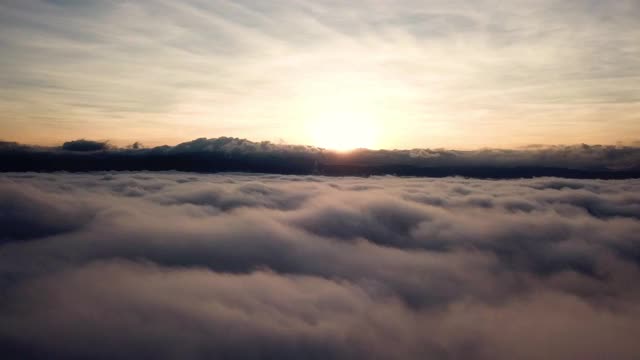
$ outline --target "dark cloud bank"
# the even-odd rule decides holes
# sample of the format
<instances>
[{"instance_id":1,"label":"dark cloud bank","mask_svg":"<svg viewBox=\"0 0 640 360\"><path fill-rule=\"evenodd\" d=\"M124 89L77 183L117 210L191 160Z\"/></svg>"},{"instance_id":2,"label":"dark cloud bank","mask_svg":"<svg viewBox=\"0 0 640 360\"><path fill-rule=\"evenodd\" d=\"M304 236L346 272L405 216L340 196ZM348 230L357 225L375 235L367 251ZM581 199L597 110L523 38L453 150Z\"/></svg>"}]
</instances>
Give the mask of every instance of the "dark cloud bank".
<instances>
[{"instance_id":1,"label":"dark cloud bank","mask_svg":"<svg viewBox=\"0 0 640 360\"><path fill-rule=\"evenodd\" d=\"M481 178L510 179L549 176L571 178L591 178L614 179L640 178L640 148L631 146L614 146L586 145L543 147L532 147L516 150L503 150L491 149L471 151L461 151L438 149L391 150L371 150L361 149L346 154L308 146L278 145L267 142L256 143L247 140L232 138L201 139L172 146L162 146L144 149L138 142L126 148L116 148L105 142L78 140L66 142L60 147L36 147L7 142L0 142L0 171L103 171L114 170L137 171L165 171L172 170L211 173L227 171L280 174L357 176L388 175L441 177L458 176Z\"/></svg>"},{"instance_id":2,"label":"dark cloud bank","mask_svg":"<svg viewBox=\"0 0 640 360\"><path fill-rule=\"evenodd\" d=\"M383 177L357 178L234 174L200 175L176 172L91 173L87 174L6 173L0 176L0 358L6 359L637 359L640 349L640 236L640 180L575 180L552 178L520 180L438 179Z\"/></svg>"}]
</instances>

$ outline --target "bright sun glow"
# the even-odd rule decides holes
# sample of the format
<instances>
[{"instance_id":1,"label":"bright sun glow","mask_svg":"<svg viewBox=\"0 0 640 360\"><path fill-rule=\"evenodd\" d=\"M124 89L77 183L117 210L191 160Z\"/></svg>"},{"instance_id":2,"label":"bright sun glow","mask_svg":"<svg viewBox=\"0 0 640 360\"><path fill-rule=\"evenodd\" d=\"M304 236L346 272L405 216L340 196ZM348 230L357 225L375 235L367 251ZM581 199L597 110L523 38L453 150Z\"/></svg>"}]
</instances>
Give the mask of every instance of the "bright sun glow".
<instances>
[{"instance_id":1,"label":"bright sun glow","mask_svg":"<svg viewBox=\"0 0 640 360\"><path fill-rule=\"evenodd\" d=\"M359 148L376 148L379 135L379 125L375 118L374 114L369 114L363 111L336 109L335 110L324 112L309 120L308 127L309 132L314 145L329 149L341 151L347 151Z\"/></svg>"},{"instance_id":2,"label":"bright sun glow","mask_svg":"<svg viewBox=\"0 0 640 360\"><path fill-rule=\"evenodd\" d=\"M307 141L315 146L338 151L347 151L359 148L367 148L374 149L380 146L383 134L382 120L385 116L383 96L379 93L380 89L385 87L383 80L354 70L336 70L331 68L329 73L319 73L305 82L299 84L296 91L303 96L296 100L302 110L300 116L304 122Z\"/></svg>"}]
</instances>

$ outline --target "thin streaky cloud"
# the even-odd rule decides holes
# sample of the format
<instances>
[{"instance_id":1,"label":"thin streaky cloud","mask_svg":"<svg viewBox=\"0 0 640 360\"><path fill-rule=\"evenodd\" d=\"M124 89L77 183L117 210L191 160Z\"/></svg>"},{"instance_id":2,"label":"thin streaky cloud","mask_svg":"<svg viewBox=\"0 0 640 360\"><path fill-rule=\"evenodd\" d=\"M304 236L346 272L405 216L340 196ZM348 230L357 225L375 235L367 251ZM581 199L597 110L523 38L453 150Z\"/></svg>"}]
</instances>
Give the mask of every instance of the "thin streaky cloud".
<instances>
[{"instance_id":1,"label":"thin streaky cloud","mask_svg":"<svg viewBox=\"0 0 640 360\"><path fill-rule=\"evenodd\" d=\"M273 140L283 137L289 143L310 143L306 122L314 115L330 117L337 112L364 112L359 109L345 109L345 103L370 104L365 114L373 113L384 134L377 147L524 145L530 143L608 143L637 140L638 124L640 57L638 44L640 8L635 0L598 3L591 1L482 2L402 1L306 2L290 1L248 2L214 1L72 2L74 1L3 1L0 42L3 50L0 102L3 112L1 122L12 140L52 144L70 137L64 134L132 141L146 134L153 143L175 143L203 135L247 137L256 140ZM476 129L472 135L465 131L470 126Z\"/></svg>"}]
</instances>

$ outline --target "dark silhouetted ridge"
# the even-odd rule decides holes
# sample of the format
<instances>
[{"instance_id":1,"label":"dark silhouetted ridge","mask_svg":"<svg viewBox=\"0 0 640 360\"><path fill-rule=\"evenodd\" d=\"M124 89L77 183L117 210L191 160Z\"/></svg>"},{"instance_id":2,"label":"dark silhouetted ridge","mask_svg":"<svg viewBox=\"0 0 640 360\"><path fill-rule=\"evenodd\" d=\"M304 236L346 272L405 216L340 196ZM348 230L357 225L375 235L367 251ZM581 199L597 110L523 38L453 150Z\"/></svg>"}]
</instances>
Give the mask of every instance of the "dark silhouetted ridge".
<instances>
[{"instance_id":1,"label":"dark silhouetted ridge","mask_svg":"<svg viewBox=\"0 0 640 360\"><path fill-rule=\"evenodd\" d=\"M221 137L214 139L203 138L173 146L114 148L105 143L88 140L77 140L64 143L61 147L39 147L7 142L0 142L0 172L47 172L62 171L77 172L100 171L181 171L207 173L224 172L242 172L311 175L344 176L361 176L384 175L432 177L459 176L477 178L505 179L549 176L571 178L594 178L611 179L640 178L640 149L635 147L605 146L595 145L557 146L545 148L512 150L488 149L469 151L434 149L390 150L374 150L360 149L346 153L342 153L310 146L278 145L267 142L253 142L242 139Z\"/></svg>"}]
</instances>

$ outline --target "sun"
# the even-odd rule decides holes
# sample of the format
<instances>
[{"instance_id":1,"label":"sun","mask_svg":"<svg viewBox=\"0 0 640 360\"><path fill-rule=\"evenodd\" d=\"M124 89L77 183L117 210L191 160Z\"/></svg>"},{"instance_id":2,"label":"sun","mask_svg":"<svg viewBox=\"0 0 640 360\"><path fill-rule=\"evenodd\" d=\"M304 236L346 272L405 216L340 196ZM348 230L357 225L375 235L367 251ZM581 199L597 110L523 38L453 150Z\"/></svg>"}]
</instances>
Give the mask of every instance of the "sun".
<instances>
[{"instance_id":1,"label":"sun","mask_svg":"<svg viewBox=\"0 0 640 360\"><path fill-rule=\"evenodd\" d=\"M335 109L330 111L326 111L316 115L312 119L308 119L307 125L307 129L313 145L328 149L340 151L348 151L360 148L376 148L379 136L380 130L378 123L374 115L363 110L351 109Z\"/></svg>"},{"instance_id":2,"label":"sun","mask_svg":"<svg viewBox=\"0 0 640 360\"><path fill-rule=\"evenodd\" d=\"M380 90L386 88L385 81L374 74L349 68L345 69L334 69L330 71L311 73L305 81L295 85L295 93L300 96L291 100L298 117L305 128L306 143L319 147L339 151L347 151L360 148L377 149L386 136L382 125L389 117L387 111L388 100Z\"/></svg>"}]
</instances>

